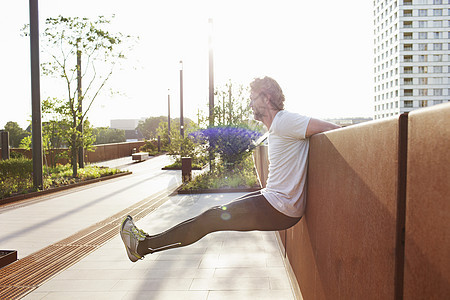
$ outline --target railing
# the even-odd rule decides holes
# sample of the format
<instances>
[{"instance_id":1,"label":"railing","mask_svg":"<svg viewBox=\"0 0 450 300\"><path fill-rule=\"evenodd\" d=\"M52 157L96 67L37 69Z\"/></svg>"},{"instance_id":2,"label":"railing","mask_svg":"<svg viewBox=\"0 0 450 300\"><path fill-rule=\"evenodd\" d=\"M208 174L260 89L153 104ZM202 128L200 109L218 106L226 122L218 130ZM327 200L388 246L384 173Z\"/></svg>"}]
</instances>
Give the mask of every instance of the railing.
<instances>
[{"instance_id":1,"label":"railing","mask_svg":"<svg viewBox=\"0 0 450 300\"><path fill-rule=\"evenodd\" d=\"M97 145L94 146L94 152L85 152L85 162L93 163L124 157L132 155L133 149L140 150L138 149L146 143L141 141L139 142L129 142L109 144ZM45 155L44 160L44 164L47 160L48 163L52 162L56 160L57 163L65 164L69 162L68 158L61 157L65 151L69 151L66 149L52 149ZM32 159L32 154L31 150L19 149L13 148L9 150L12 152L17 152L22 154L26 157ZM1 150L0 152L0 160L1 158Z\"/></svg>"},{"instance_id":2,"label":"railing","mask_svg":"<svg viewBox=\"0 0 450 300\"><path fill-rule=\"evenodd\" d=\"M313 136L310 141L306 212L301 221L293 227L279 233L285 249L286 261L290 264L304 299L446 299L450 294L450 228L448 224L450 217L450 186L448 182L450 175L450 104L443 104L401 115L397 118L369 122ZM256 151L255 162L264 186L267 176L267 160L262 158L268 150L261 146Z\"/></svg>"}]
</instances>

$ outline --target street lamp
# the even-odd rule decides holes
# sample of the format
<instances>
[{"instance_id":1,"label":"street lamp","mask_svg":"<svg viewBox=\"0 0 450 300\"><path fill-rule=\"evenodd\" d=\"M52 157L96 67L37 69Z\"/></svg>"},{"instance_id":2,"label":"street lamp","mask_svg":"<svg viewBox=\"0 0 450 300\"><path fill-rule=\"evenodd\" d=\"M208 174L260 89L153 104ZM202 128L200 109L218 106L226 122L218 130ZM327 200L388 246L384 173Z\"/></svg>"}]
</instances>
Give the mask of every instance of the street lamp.
<instances>
[{"instance_id":1,"label":"street lamp","mask_svg":"<svg viewBox=\"0 0 450 300\"><path fill-rule=\"evenodd\" d=\"M40 74L39 51L39 31L38 0L29 0L30 20L30 45L31 67L31 87L32 109L32 146L33 180L33 184L35 188L42 189L43 187L43 161L42 138L41 109L40 92Z\"/></svg>"},{"instance_id":2,"label":"street lamp","mask_svg":"<svg viewBox=\"0 0 450 300\"><path fill-rule=\"evenodd\" d=\"M180 134L183 139L184 137L184 127L183 108L183 63L181 59L179 63L180 65Z\"/></svg>"},{"instance_id":3,"label":"street lamp","mask_svg":"<svg viewBox=\"0 0 450 300\"><path fill-rule=\"evenodd\" d=\"M213 20L211 17L209 20L209 124L210 126L214 126L214 85L213 56Z\"/></svg>"},{"instance_id":4,"label":"street lamp","mask_svg":"<svg viewBox=\"0 0 450 300\"><path fill-rule=\"evenodd\" d=\"M170 140L171 125L170 108L170 89L168 89L168 141L170 145L171 139Z\"/></svg>"}]
</instances>

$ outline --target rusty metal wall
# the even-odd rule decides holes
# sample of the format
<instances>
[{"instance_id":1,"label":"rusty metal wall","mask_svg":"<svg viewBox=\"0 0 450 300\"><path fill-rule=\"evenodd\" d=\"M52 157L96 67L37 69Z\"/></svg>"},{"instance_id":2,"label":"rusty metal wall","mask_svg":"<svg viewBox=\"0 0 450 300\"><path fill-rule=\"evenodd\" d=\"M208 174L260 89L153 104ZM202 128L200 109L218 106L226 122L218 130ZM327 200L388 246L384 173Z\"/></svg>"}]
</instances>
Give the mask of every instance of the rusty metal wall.
<instances>
[{"instance_id":1,"label":"rusty metal wall","mask_svg":"<svg viewBox=\"0 0 450 300\"><path fill-rule=\"evenodd\" d=\"M301 222L280 234L288 260L296 276L304 299L448 299L450 295L450 208L450 102L386 120L370 122L313 136L310 145L307 204L306 212ZM255 164L264 163L263 159L255 160ZM268 164L256 167L267 170Z\"/></svg>"},{"instance_id":2,"label":"rusty metal wall","mask_svg":"<svg viewBox=\"0 0 450 300\"><path fill-rule=\"evenodd\" d=\"M450 103L412 112L409 114L408 135L407 195L406 206L405 261L404 288L404 299L450 299L450 144Z\"/></svg>"},{"instance_id":3,"label":"rusty metal wall","mask_svg":"<svg viewBox=\"0 0 450 300\"><path fill-rule=\"evenodd\" d=\"M305 299L393 299L395 291L394 283L395 267L396 228L398 181L398 157L399 119L367 123L313 136L310 141L307 207L304 219L293 228L288 230L287 239L287 253Z\"/></svg>"}]
</instances>

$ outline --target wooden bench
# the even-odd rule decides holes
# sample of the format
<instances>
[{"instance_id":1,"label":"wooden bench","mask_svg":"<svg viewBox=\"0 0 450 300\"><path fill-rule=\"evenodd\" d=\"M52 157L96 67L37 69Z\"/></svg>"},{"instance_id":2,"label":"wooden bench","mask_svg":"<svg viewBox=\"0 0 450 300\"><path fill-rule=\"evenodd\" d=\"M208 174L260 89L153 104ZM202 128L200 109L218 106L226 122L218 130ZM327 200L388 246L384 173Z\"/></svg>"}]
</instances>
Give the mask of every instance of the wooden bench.
<instances>
[{"instance_id":1,"label":"wooden bench","mask_svg":"<svg viewBox=\"0 0 450 300\"><path fill-rule=\"evenodd\" d=\"M149 158L149 154L146 152L139 152L137 153L133 153L132 156L132 160L143 161L148 159Z\"/></svg>"}]
</instances>

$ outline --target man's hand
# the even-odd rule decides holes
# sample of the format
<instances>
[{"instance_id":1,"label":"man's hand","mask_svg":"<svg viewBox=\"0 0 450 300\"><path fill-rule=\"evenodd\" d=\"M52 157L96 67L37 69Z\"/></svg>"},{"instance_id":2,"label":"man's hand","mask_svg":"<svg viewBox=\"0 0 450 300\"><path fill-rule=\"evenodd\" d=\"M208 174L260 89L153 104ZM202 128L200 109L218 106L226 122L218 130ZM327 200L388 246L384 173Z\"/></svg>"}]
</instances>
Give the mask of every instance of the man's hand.
<instances>
[{"instance_id":1,"label":"man's hand","mask_svg":"<svg viewBox=\"0 0 450 300\"><path fill-rule=\"evenodd\" d=\"M336 129L341 127L333 123L317 119L311 118L308 125L306 132L306 137L309 137L315 134L331 130Z\"/></svg>"}]
</instances>

